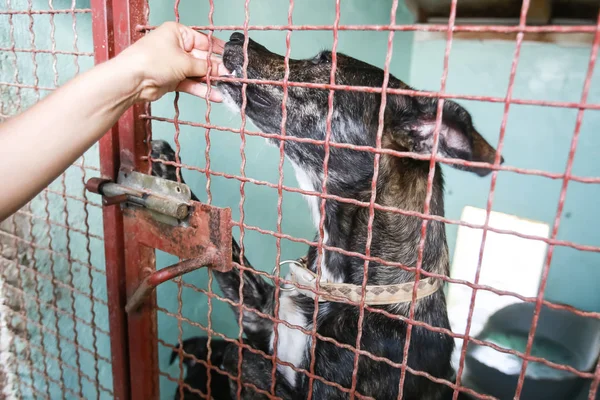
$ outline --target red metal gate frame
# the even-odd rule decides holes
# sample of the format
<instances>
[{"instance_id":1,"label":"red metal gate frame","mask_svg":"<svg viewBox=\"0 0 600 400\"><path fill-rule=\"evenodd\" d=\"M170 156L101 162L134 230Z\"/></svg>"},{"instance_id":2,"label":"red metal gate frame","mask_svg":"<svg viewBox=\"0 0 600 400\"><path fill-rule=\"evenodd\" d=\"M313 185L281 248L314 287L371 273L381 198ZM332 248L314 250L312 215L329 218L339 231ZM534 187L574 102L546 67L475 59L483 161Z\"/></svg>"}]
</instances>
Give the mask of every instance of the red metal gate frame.
<instances>
[{"instance_id":1,"label":"red metal gate frame","mask_svg":"<svg viewBox=\"0 0 600 400\"><path fill-rule=\"evenodd\" d=\"M127 294L132 292L141 281L138 271L126 267L135 263L148 267L155 265L154 249L137 243L135 239L123 234L128 225L124 222L123 213L118 205L103 207L104 232L109 234L105 236L108 305L111 334L111 349L113 372L113 382L115 399L143 398L148 399L157 398L157 388L152 383L156 379L145 379L157 369L157 347L155 331L156 315L147 309L128 318L125 309ZM104 62L118 54L142 35L135 28L147 20L147 3L143 0L91 0L95 59L96 63ZM100 141L101 174L105 178L116 180L122 162L121 155L127 154L132 167L137 170L148 170L148 161L140 158L145 150L146 135L151 133L140 116L148 106L136 105L124 114L117 123ZM133 353L142 355L145 351L148 357L129 357ZM132 386L131 382L145 381L147 384ZM155 304L154 295L150 303Z\"/></svg>"},{"instance_id":2,"label":"red metal gate frame","mask_svg":"<svg viewBox=\"0 0 600 400\"><path fill-rule=\"evenodd\" d=\"M112 369L113 377L113 391L115 399L121 400L130 399L129 370L129 360L127 352L127 322L125 310L126 298L125 281L124 277L125 269L123 230L123 217L119 207L103 207L103 231L112 233L105 236L105 264L107 284L107 298L112 300L108 302ZM91 0L92 14L92 25L95 63L99 64L113 58L115 54L115 45L112 0ZM100 141L101 176L113 180L117 178L119 166L119 124L116 124Z\"/></svg>"}]
</instances>

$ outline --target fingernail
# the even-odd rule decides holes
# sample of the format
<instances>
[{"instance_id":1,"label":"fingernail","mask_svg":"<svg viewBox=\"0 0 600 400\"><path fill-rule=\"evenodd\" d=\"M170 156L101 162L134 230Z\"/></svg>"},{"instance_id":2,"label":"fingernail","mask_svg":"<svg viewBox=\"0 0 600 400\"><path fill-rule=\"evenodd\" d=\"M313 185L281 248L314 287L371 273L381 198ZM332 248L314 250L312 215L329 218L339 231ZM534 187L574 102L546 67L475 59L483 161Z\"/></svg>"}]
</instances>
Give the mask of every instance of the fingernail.
<instances>
[{"instance_id":1,"label":"fingernail","mask_svg":"<svg viewBox=\"0 0 600 400\"><path fill-rule=\"evenodd\" d=\"M231 75L231 72L223 65L225 64L219 64L218 67L218 71L217 71L219 76L227 75Z\"/></svg>"}]
</instances>

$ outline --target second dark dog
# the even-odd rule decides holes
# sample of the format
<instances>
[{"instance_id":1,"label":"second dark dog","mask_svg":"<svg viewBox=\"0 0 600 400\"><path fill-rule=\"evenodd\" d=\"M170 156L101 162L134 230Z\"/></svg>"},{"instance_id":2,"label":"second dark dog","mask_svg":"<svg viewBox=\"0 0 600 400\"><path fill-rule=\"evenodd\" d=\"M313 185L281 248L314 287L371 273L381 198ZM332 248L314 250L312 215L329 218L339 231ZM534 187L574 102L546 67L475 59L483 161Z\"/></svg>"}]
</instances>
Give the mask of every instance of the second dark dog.
<instances>
[{"instance_id":1,"label":"second dark dog","mask_svg":"<svg viewBox=\"0 0 600 400\"><path fill-rule=\"evenodd\" d=\"M200 362L196 362L193 358L184 355L183 359L183 363L186 367L187 371L184 383L190 387L207 395L207 367ZM170 358L170 364L179 359L179 353L178 349L180 348L188 355L193 355L196 359L204 361L208 360L207 337L193 337L183 341L182 346L177 345ZM211 395L214 400L231 400L234 398L230 394L228 377L213 370L211 373ZM211 339L211 355L210 359L211 363L214 367L219 368L222 364L225 351L230 344L221 339ZM193 400L202 399L202 397L184 385L182 399L179 387L175 393L174 400Z\"/></svg>"}]
</instances>

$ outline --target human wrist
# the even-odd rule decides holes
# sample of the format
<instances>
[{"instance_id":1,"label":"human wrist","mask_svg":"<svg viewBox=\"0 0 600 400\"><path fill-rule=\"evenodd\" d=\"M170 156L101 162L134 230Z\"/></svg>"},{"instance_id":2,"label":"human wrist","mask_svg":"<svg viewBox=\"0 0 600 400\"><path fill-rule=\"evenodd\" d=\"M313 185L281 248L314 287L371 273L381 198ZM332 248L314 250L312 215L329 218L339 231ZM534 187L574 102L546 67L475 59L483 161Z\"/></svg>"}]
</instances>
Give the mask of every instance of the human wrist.
<instances>
[{"instance_id":1,"label":"human wrist","mask_svg":"<svg viewBox=\"0 0 600 400\"><path fill-rule=\"evenodd\" d=\"M132 105L138 102L142 101L141 95L146 84L147 80L145 68L148 64L144 59L143 55L131 53L127 49L106 63L112 63L111 68L113 75L114 82L119 85L122 92L122 100Z\"/></svg>"}]
</instances>

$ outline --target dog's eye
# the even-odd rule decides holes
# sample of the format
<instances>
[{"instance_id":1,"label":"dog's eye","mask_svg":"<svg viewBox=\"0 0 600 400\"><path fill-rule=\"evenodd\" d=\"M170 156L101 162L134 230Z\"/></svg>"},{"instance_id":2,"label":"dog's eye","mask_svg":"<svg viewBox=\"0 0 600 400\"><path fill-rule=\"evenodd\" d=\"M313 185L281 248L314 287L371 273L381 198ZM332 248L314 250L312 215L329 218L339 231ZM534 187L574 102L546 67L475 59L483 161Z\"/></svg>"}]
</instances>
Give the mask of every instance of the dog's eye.
<instances>
[{"instance_id":1,"label":"dog's eye","mask_svg":"<svg viewBox=\"0 0 600 400\"><path fill-rule=\"evenodd\" d=\"M330 63L331 61L330 55L326 52L322 52L315 56L312 61L313 63L318 65L319 64Z\"/></svg>"}]
</instances>

